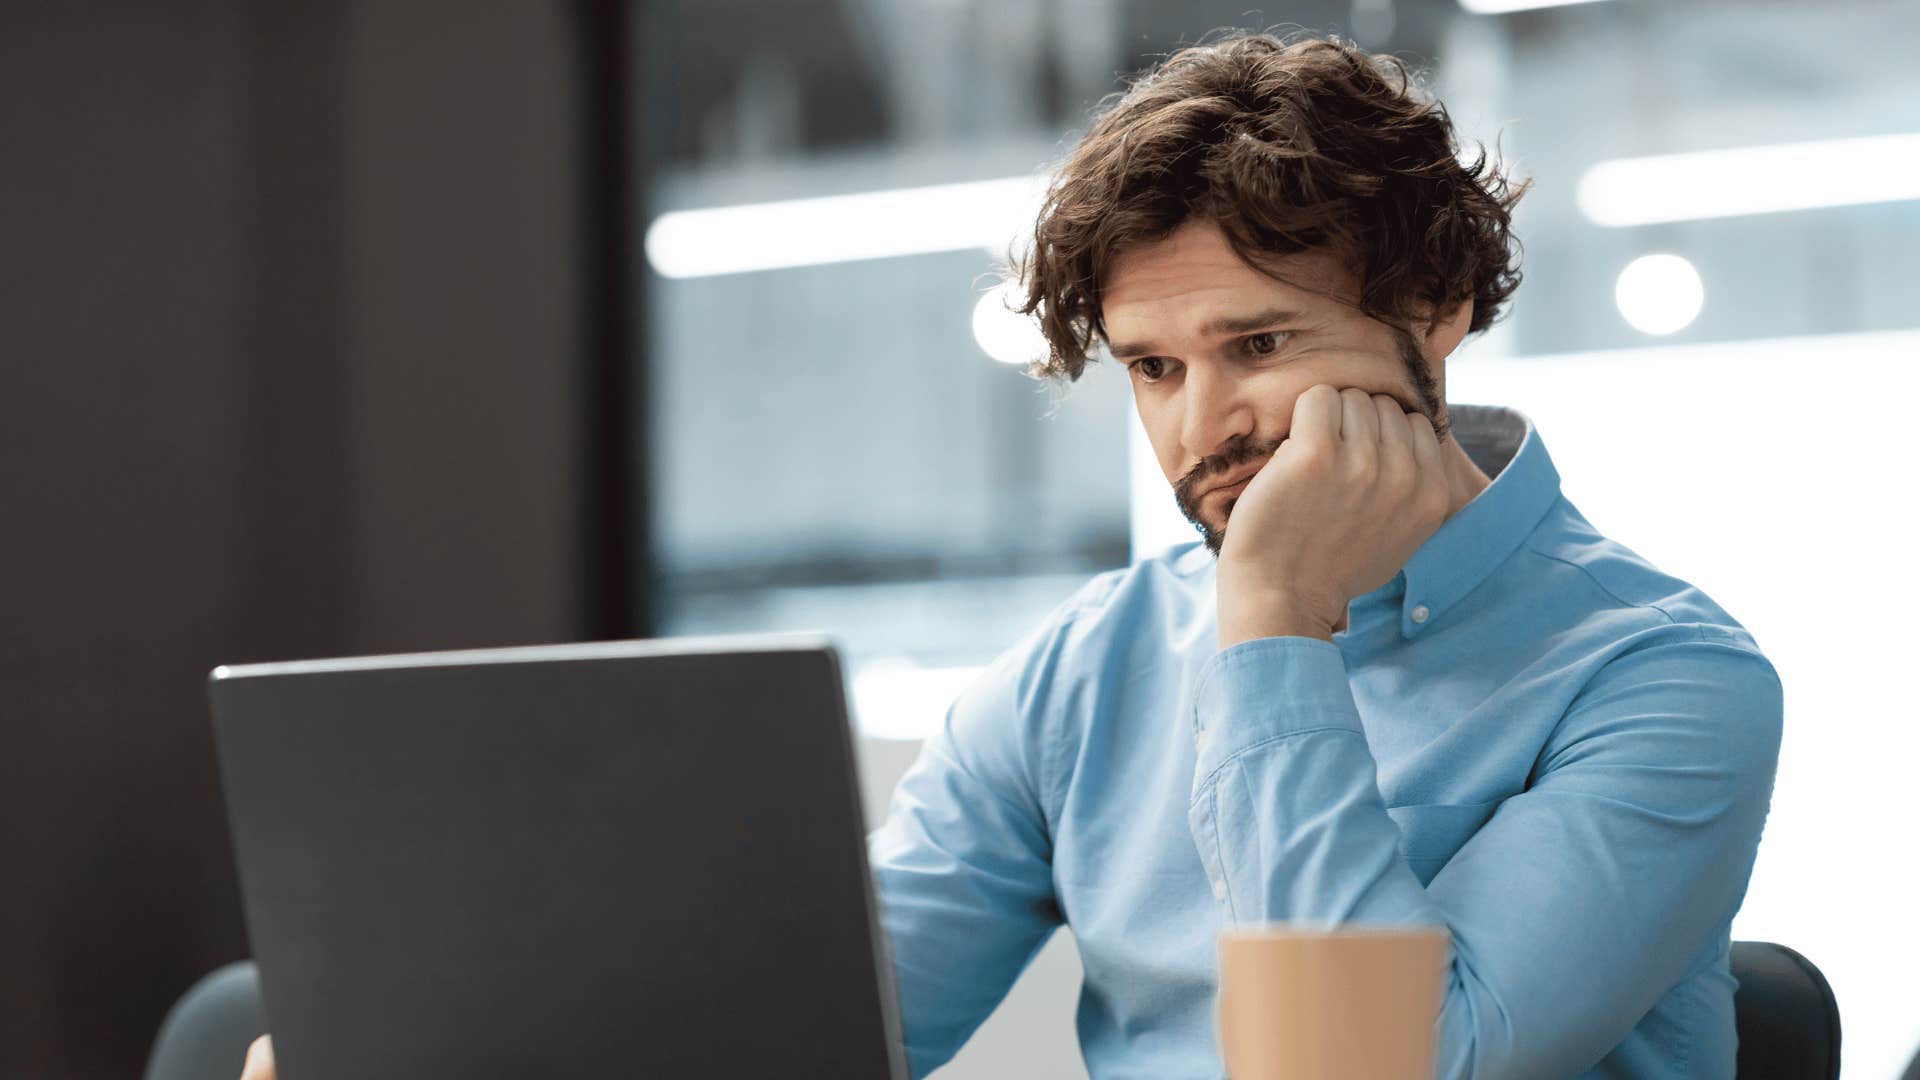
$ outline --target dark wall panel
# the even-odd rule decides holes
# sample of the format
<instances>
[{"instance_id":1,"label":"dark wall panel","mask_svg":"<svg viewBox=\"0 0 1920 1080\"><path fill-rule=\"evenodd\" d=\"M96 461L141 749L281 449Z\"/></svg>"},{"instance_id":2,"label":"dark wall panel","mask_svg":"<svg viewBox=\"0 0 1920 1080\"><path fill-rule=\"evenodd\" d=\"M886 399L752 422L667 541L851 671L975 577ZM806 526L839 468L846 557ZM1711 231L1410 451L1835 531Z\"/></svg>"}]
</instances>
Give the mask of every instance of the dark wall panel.
<instances>
[{"instance_id":1,"label":"dark wall panel","mask_svg":"<svg viewBox=\"0 0 1920 1080\"><path fill-rule=\"evenodd\" d=\"M537 1L484 5L182 0L164 5L0 4L0 615L0 1076L137 1076L163 1010L200 974L246 953L202 695L205 672L216 663L341 653L564 640L600 627L581 616L591 492L583 491L579 412L593 390L582 361L580 108L572 5Z\"/></svg>"},{"instance_id":2,"label":"dark wall panel","mask_svg":"<svg viewBox=\"0 0 1920 1080\"><path fill-rule=\"evenodd\" d=\"M12 1076L124 1076L168 998L214 961L244 954L199 685L209 658L243 642L249 508L231 496L246 480L250 239L243 216L252 191L246 26L234 4L203 1L109 12L73 4L10 8L0 32L0 149L6 180L0 191L0 538L4 642L0 644L0 819L5 854L0 891L0 1073Z\"/></svg>"},{"instance_id":3,"label":"dark wall panel","mask_svg":"<svg viewBox=\"0 0 1920 1080\"><path fill-rule=\"evenodd\" d=\"M576 440L582 384L579 143L571 7L554 3L367 3L354 8L350 89L354 372L357 591L364 625L378 630L378 648L417 648L466 637L563 637L577 632L574 534L579 516Z\"/></svg>"}]
</instances>

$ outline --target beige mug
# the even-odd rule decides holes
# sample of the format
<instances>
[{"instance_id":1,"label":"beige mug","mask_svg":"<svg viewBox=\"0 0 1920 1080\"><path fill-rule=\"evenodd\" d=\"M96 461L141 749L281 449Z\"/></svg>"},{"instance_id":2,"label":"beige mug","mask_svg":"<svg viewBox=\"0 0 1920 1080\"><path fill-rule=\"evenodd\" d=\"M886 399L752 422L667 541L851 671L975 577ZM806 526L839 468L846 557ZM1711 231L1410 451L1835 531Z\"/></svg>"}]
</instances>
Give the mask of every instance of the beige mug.
<instances>
[{"instance_id":1,"label":"beige mug","mask_svg":"<svg viewBox=\"0 0 1920 1080\"><path fill-rule=\"evenodd\" d=\"M1275 924L1226 930L1219 937L1218 1031L1223 1060L1231 1080L1431 1080L1434 1067L1434 1034L1445 987L1450 937L1445 927L1416 927L1316 929Z\"/></svg>"}]
</instances>

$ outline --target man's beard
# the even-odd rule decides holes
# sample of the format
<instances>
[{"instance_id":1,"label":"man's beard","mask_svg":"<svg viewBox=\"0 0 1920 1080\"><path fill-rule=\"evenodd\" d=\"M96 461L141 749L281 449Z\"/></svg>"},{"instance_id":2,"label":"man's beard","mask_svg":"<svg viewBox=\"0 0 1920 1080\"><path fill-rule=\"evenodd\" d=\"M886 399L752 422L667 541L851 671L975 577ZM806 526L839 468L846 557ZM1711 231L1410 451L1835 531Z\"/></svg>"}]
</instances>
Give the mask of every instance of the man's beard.
<instances>
[{"instance_id":1,"label":"man's beard","mask_svg":"<svg viewBox=\"0 0 1920 1080\"><path fill-rule=\"evenodd\" d=\"M1250 462L1269 458L1279 447L1279 442L1256 443L1242 437L1232 441L1219 453L1203 460L1174 484L1174 495L1181 511L1200 533L1208 550L1217 558L1224 542L1225 518L1229 519L1238 497L1228 498L1223 508L1223 525L1217 529L1206 524L1200 517L1199 498L1217 483L1217 479L1226 476ZM1397 347L1409 378L1409 387L1420 409L1433 425L1440 441L1444 442L1449 435L1441 414L1441 403L1438 384L1429 371L1415 339L1408 330L1395 330Z\"/></svg>"}]
</instances>

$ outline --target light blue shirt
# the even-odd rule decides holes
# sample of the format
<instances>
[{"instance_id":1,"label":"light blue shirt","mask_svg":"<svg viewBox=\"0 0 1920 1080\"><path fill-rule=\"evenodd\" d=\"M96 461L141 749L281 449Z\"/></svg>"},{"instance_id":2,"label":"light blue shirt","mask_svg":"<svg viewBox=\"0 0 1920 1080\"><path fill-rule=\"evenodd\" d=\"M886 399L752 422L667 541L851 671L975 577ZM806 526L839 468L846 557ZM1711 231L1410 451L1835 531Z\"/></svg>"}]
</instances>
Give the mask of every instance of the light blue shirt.
<instances>
[{"instance_id":1,"label":"light blue shirt","mask_svg":"<svg viewBox=\"0 0 1920 1080\"><path fill-rule=\"evenodd\" d=\"M1095 1080L1222 1076L1215 1031L1216 936L1223 927L1264 921L1445 925L1455 945L1436 1036L1441 1077L1733 1077L1736 1051L1728 928L1744 894L1770 798L1782 725L1781 684L1749 634L1709 598L1598 533L1560 493L1558 474L1532 425L1507 409L1454 406L1454 437L1494 482L1436 532L1389 585L1355 600L1335 641L1273 637L1217 648L1214 557L1198 543L1096 578L964 691L901 784L869 847L899 987L907 1052L916 1077L947 1061L991 1011L1052 930L1072 928L1086 973L1076 1016L1082 1054Z\"/></svg>"}]
</instances>

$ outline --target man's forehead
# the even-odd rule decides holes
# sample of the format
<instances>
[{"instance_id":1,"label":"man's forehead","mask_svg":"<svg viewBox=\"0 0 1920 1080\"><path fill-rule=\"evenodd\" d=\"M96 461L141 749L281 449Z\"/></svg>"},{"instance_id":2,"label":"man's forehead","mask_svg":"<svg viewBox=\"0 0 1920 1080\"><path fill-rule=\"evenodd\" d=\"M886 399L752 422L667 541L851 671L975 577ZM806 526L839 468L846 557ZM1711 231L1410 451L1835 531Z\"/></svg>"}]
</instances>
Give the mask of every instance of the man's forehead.
<instances>
[{"instance_id":1,"label":"man's forehead","mask_svg":"<svg viewBox=\"0 0 1920 1080\"><path fill-rule=\"evenodd\" d=\"M1317 250L1276 256L1266 263L1267 273L1248 264L1234 251L1216 225L1207 223L1185 225L1166 238L1122 253L1116 260L1102 289L1102 318L1112 336L1131 326L1138 329L1175 322L1179 331L1195 331L1210 324L1242 319L1260 310L1277 308L1310 313L1338 304L1348 282L1340 261L1329 252Z\"/></svg>"}]
</instances>

